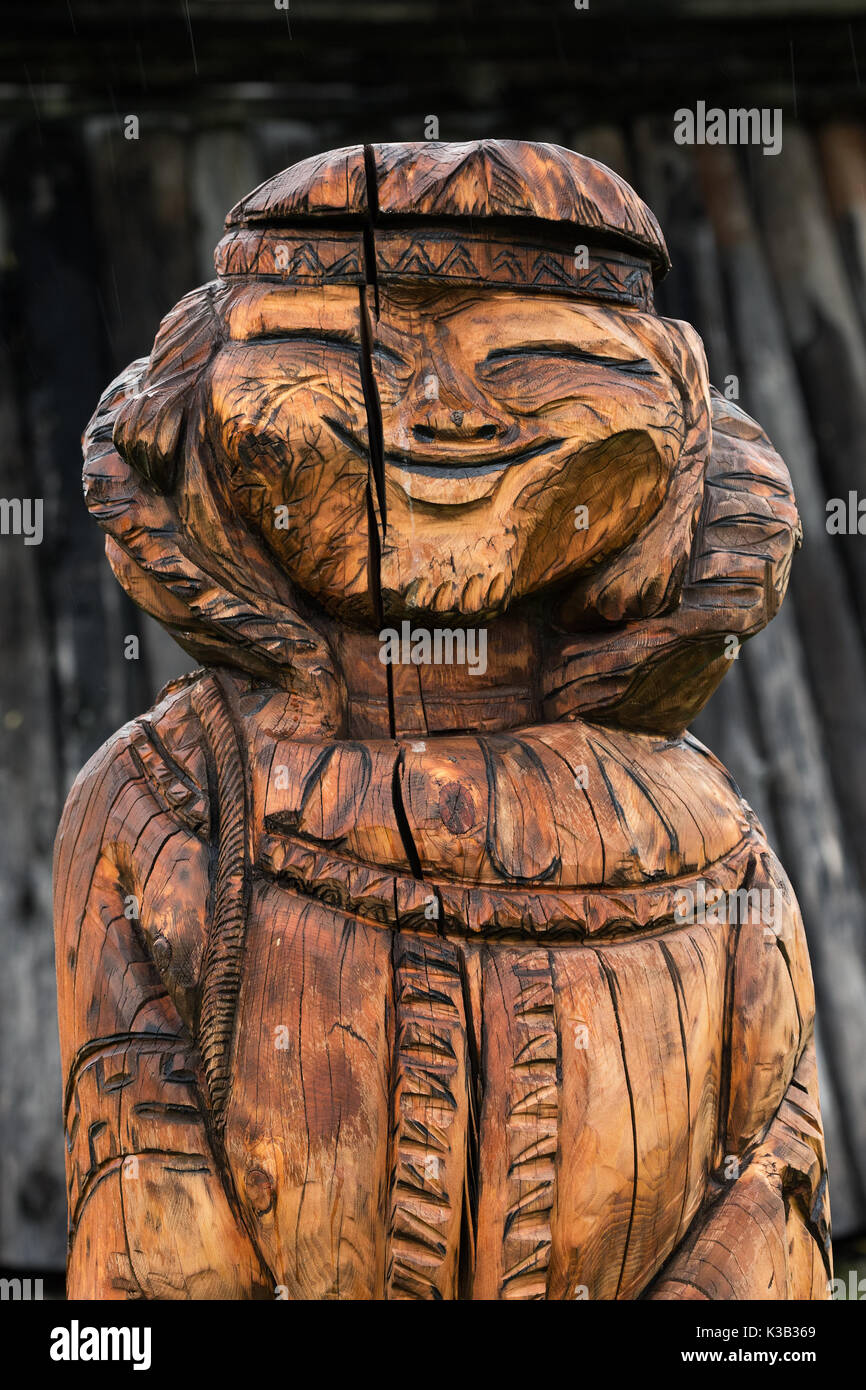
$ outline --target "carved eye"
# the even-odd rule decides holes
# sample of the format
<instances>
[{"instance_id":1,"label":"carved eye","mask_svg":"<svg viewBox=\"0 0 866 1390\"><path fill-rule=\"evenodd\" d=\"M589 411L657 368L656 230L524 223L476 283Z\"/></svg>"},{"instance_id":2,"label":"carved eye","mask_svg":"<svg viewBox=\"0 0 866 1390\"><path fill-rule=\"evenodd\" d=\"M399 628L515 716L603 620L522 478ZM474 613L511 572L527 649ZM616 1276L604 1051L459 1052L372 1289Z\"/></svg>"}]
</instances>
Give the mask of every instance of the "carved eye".
<instances>
[{"instance_id":1,"label":"carved eye","mask_svg":"<svg viewBox=\"0 0 866 1390\"><path fill-rule=\"evenodd\" d=\"M518 344L507 348L492 349L479 365L484 374L492 374L521 368L525 370L532 363L545 361L554 366L559 363L578 363L604 370L613 370L630 376L645 377L656 375L656 370L651 361L645 358L625 358L593 353L575 346L559 343Z\"/></svg>"},{"instance_id":2,"label":"carved eye","mask_svg":"<svg viewBox=\"0 0 866 1390\"><path fill-rule=\"evenodd\" d=\"M243 345L249 344L285 347L286 346L299 347L307 350L314 349L347 349L356 354L360 351L360 344L350 334L322 332L317 334L293 332L278 332L264 330L259 333L252 333L238 341Z\"/></svg>"},{"instance_id":3,"label":"carved eye","mask_svg":"<svg viewBox=\"0 0 866 1390\"><path fill-rule=\"evenodd\" d=\"M373 347L371 355L375 367L401 380L406 380L411 376L414 370L414 365L411 360L382 343L378 342Z\"/></svg>"}]
</instances>

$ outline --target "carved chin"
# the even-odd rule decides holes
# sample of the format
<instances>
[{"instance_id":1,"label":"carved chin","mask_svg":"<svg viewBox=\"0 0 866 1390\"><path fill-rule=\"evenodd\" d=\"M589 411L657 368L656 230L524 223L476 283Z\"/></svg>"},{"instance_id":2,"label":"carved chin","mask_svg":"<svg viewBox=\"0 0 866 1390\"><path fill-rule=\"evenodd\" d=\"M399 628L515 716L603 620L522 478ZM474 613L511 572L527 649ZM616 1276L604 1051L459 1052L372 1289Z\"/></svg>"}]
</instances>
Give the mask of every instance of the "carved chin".
<instances>
[{"instance_id":1,"label":"carved chin","mask_svg":"<svg viewBox=\"0 0 866 1390\"><path fill-rule=\"evenodd\" d=\"M478 616L491 617L505 608L511 596L518 559L516 537L512 534L498 537L495 541L479 538L455 551L437 556L420 556L413 552L411 540L400 541L389 535L392 545L382 555L381 576L383 607L386 617L416 616L421 611L437 614L455 621L464 621Z\"/></svg>"},{"instance_id":2,"label":"carved chin","mask_svg":"<svg viewBox=\"0 0 866 1390\"><path fill-rule=\"evenodd\" d=\"M670 468L649 432L627 431L557 461L555 466L506 478L489 507L471 513L480 534L467 533L460 525L395 506L389 512L387 538L381 557L381 585L384 613L390 618L415 617L421 612L434 613L458 622L501 615L513 602L540 593L599 566L627 545L663 503Z\"/></svg>"}]
</instances>

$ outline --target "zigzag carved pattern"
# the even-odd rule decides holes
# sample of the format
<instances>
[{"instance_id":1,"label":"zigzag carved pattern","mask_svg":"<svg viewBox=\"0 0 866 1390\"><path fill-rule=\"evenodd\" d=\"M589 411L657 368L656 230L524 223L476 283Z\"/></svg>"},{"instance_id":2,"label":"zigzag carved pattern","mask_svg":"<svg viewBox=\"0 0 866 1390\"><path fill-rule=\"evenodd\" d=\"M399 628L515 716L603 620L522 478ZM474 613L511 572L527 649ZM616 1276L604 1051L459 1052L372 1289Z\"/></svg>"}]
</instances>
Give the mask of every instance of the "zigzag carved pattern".
<instances>
[{"instance_id":1,"label":"zigzag carved pattern","mask_svg":"<svg viewBox=\"0 0 866 1390\"><path fill-rule=\"evenodd\" d=\"M442 940L427 941L397 933L394 950L395 1047L392 1068L392 1154L385 1298L420 1300L455 1299L456 1293L465 1163L468 1099L466 1079L466 1027L458 949Z\"/></svg>"},{"instance_id":2,"label":"zigzag carved pattern","mask_svg":"<svg viewBox=\"0 0 866 1390\"><path fill-rule=\"evenodd\" d=\"M550 291L622 302L651 311L653 304L652 274L648 263L615 251L588 250L586 267L575 264L574 248L449 234L434 236L393 231L376 231L377 276L382 281L408 279L442 279L468 285L481 284Z\"/></svg>"},{"instance_id":3,"label":"zigzag carved pattern","mask_svg":"<svg viewBox=\"0 0 866 1390\"><path fill-rule=\"evenodd\" d=\"M499 285L522 289L545 290L621 302L651 311L653 304L652 276L649 263L620 252L588 249L588 266L575 265L574 248L523 242L499 241L462 234L432 235L379 229L375 237L377 272L379 280L443 280L465 285ZM363 256L358 232L306 232L301 236L277 229L258 231L242 230L227 235L214 253L217 273L224 278L245 275L274 277L289 283L364 283Z\"/></svg>"},{"instance_id":4,"label":"zigzag carved pattern","mask_svg":"<svg viewBox=\"0 0 866 1390\"><path fill-rule=\"evenodd\" d=\"M551 1249L551 1222L555 1193L555 1165L559 1130L558 1067L559 1045L554 1008L554 987L550 954L542 950L515 954L511 968L514 981L512 1035L515 1041L509 1088L510 1103L506 1121L508 1204L503 1237L503 1258L500 1297L506 1300L545 1300Z\"/></svg>"},{"instance_id":5,"label":"zigzag carved pattern","mask_svg":"<svg viewBox=\"0 0 866 1390\"><path fill-rule=\"evenodd\" d=\"M361 236L358 232L294 233L278 229L258 230L245 229L228 234L218 245L215 252L215 266L218 275L225 278L244 275L275 276L290 282L319 283L326 280L345 283L364 283Z\"/></svg>"}]
</instances>

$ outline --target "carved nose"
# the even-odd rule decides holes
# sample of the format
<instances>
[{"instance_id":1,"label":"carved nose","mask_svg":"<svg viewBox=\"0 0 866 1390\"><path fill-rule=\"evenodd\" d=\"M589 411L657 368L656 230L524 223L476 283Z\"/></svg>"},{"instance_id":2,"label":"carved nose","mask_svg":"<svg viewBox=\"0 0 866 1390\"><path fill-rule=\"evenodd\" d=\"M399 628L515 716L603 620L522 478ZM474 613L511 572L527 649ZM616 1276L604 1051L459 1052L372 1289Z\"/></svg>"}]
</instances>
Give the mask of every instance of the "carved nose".
<instances>
[{"instance_id":1,"label":"carved nose","mask_svg":"<svg viewBox=\"0 0 866 1390\"><path fill-rule=\"evenodd\" d=\"M416 440L427 443L439 441L444 442L486 440L493 440L505 430L486 419L480 412L457 410L453 410L439 416L428 414L423 423L419 422L412 427L412 433Z\"/></svg>"}]
</instances>

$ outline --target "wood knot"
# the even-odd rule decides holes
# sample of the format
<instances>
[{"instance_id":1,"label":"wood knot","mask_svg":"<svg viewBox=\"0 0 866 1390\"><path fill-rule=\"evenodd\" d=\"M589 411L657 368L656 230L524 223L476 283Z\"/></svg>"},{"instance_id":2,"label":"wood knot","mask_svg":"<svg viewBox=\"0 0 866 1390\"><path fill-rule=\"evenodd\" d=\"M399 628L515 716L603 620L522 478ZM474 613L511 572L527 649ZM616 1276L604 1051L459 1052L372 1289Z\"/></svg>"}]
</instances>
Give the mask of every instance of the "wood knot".
<instances>
[{"instance_id":1,"label":"wood knot","mask_svg":"<svg viewBox=\"0 0 866 1390\"><path fill-rule=\"evenodd\" d=\"M252 1209L260 1216L266 1215L273 1208L275 1197L275 1188L271 1178L261 1167L252 1167L245 1172L244 1185L247 1199Z\"/></svg>"},{"instance_id":2,"label":"wood knot","mask_svg":"<svg viewBox=\"0 0 866 1390\"><path fill-rule=\"evenodd\" d=\"M167 938L161 935L155 938L152 944L151 951L152 958L157 968L160 972L165 972L168 968L171 962L172 956L172 948L171 944Z\"/></svg>"},{"instance_id":3,"label":"wood knot","mask_svg":"<svg viewBox=\"0 0 866 1390\"><path fill-rule=\"evenodd\" d=\"M451 833L457 835L466 834L475 823L475 804L470 791L460 782L450 781L441 788L439 796L439 809L442 822Z\"/></svg>"}]
</instances>

